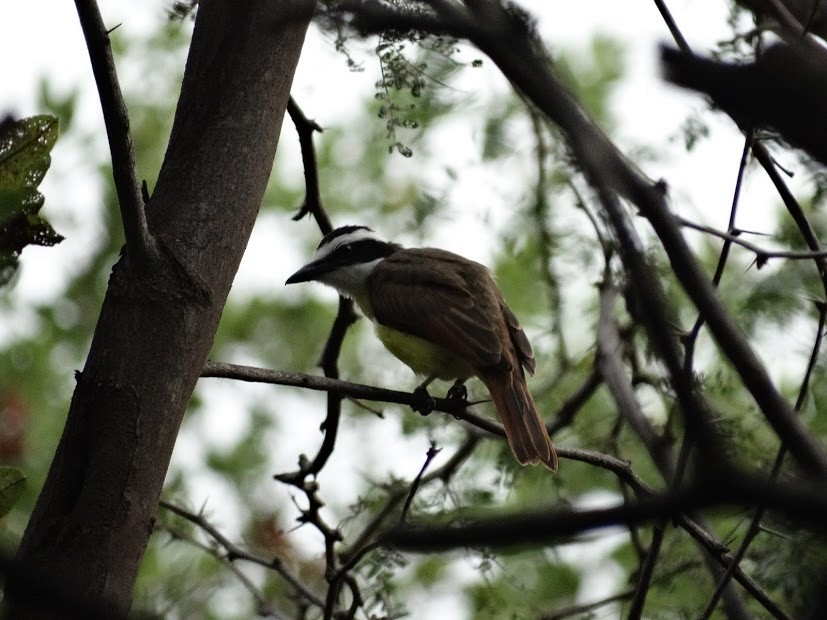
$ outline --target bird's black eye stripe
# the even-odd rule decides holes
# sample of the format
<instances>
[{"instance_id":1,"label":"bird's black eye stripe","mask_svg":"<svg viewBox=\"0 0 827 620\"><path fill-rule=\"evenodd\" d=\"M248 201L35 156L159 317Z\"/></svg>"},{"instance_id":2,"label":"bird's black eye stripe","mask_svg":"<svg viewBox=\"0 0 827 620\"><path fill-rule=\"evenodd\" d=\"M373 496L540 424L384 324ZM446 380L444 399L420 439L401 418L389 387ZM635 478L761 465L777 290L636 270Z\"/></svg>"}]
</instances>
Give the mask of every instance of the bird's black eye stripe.
<instances>
[{"instance_id":1,"label":"bird's black eye stripe","mask_svg":"<svg viewBox=\"0 0 827 620\"><path fill-rule=\"evenodd\" d=\"M363 239L350 243L342 244L333 251L331 256L334 260L341 261L342 264L351 264L366 263L378 259L386 257L398 250L401 246L376 239Z\"/></svg>"}]
</instances>

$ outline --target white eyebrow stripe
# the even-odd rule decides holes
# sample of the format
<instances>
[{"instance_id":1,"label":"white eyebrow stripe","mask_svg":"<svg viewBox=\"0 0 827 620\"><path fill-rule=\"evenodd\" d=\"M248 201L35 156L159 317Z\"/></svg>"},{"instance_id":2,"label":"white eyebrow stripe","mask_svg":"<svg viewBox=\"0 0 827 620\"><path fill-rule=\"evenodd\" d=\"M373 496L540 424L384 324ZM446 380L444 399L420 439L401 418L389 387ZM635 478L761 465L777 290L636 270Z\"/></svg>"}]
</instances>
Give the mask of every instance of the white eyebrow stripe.
<instances>
[{"instance_id":1,"label":"white eyebrow stripe","mask_svg":"<svg viewBox=\"0 0 827 620\"><path fill-rule=\"evenodd\" d=\"M383 241L379 235L372 231L364 229L360 229L337 237L331 242L318 248L313 257L313 262L328 256L338 248L347 244L370 239L378 241Z\"/></svg>"}]
</instances>

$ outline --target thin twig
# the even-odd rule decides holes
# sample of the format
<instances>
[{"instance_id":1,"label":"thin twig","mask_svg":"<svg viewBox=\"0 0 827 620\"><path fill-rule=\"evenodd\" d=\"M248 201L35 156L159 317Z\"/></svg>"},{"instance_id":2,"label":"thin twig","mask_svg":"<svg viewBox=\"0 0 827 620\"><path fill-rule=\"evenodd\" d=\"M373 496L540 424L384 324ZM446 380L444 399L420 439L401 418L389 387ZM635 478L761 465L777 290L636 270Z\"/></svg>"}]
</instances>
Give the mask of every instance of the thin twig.
<instances>
[{"instance_id":1,"label":"thin twig","mask_svg":"<svg viewBox=\"0 0 827 620\"><path fill-rule=\"evenodd\" d=\"M724 243L721 249L712 282L716 287L720 284L729 256L731 245L742 241L733 235L731 240L729 236L735 231L735 225L738 206L749 154L753 141L753 131L749 130L745 138L736 179L735 187L731 204L728 225ZM690 376L693 372L694 356L696 341L706 320L700 312L691 330L683 339L685 352L684 365L685 370ZM681 218L681 225L699 230L701 229ZM760 255L757 259L760 269L761 261Z\"/></svg>"},{"instance_id":2,"label":"thin twig","mask_svg":"<svg viewBox=\"0 0 827 620\"><path fill-rule=\"evenodd\" d=\"M367 544L406 496L406 484L399 483L393 485L385 499L383 505L355 538L349 549L341 550L339 555L343 562L347 562ZM439 480L446 485L460 467L471 455L481 439L481 435L476 433L469 433L464 441L445 464L423 477L420 486Z\"/></svg>"},{"instance_id":3,"label":"thin twig","mask_svg":"<svg viewBox=\"0 0 827 620\"><path fill-rule=\"evenodd\" d=\"M202 551L211 556L234 574L256 602L256 610L258 616L285 618L278 613L273 605L239 567L235 565L233 561L213 547L205 544L177 529L164 524L155 523L155 530L165 532L170 535L173 539L182 541Z\"/></svg>"},{"instance_id":4,"label":"thin twig","mask_svg":"<svg viewBox=\"0 0 827 620\"><path fill-rule=\"evenodd\" d=\"M708 226L696 223L684 218L680 217L678 219L681 226L696 230L724 240L728 243L738 245L755 253L756 255L759 268L763 266L767 260L775 258L781 258L797 260L805 260L822 259L827 258L827 250L811 251L781 250L768 250L750 242L744 240L736 233L724 232Z\"/></svg>"},{"instance_id":5,"label":"thin twig","mask_svg":"<svg viewBox=\"0 0 827 620\"><path fill-rule=\"evenodd\" d=\"M654 2L673 38L680 49L684 52L689 52L690 48L688 43L680 30L669 9L663 0L654 0Z\"/></svg>"},{"instance_id":6,"label":"thin twig","mask_svg":"<svg viewBox=\"0 0 827 620\"><path fill-rule=\"evenodd\" d=\"M209 535L225 550L227 560L231 563L238 559L248 561L274 571L282 577L306 601L323 609L324 603L321 598L306 588L304 584L284 566L283 562L278 557L268 560L255 555L232 542L213 525L200 513L196 514L166 500L159 500L159 506L192 523Z\"/></svg>"},{"instance_id":7,"label":"thin twig","mask_svg":"<svg viewBox=\"0 0 827 620\"><path fill-rule=\"evenodd\" d=\"M288 111L298 133L302 156L306 188L305 200L302 207L293 219L298 220L308 213L313 215L323 236L332 231L332 223L323 206L321 201L317 160L313 138L314 131L322 131L321 127L314 121L308 119L291 96L288 102ZM341 414L342 395L329 391L327 399L327 414L322 426L324 437L317 454L309 464L302 463L299 470L290 474L282 474L278 479L301 488L306 477L318 475L331 455L335 446ZM358 318L351 299L340 296L338 311L319 361L320 366L327 378L335 379L339 378L338 360L344 338L349 328Z\"/></svg>"},{"instance_id":8,"label":"thin twig","mask_svg":"<svg viewBox=\"0 0 827 620\"><path fill-rule=\"evenodd\" d=\"M764 169L780 196L784 204L797 226L808 248L813 252L820 253L823 248L814 230L807 219L803 209L779 172L776 164L764 145L757 141L753 146L753 152L756 158ZM820 256L813 256L822 281L824 290L827 296L827 258Z\"/></svg>"},{"instance_id":9,"label":"thin twig","mask_svg":"<svg viewBox=\"0 0 827 620\"><path fill-rule=\"evenodd\" d=\"M441 450L441 448L436 448L436 445L432 442L426 455L426 458L419 472L412 483L400 516L400 524L404 523L407 517L408 512L412 504L415 495L422 481L422 479L428 467L432 461Z\"/></svg>"},{"instance_id":10,"label":"thin twig","mask_svg":"<svg viewBox=\"0 0 827 620\"><path fill-rule=\"evenodd\" d=\"M301 387L370 401L391 403L412 406L418 402L417 394L386 389L320 376L288 371L271 370L253 367L208 361L201 376L206 377L228 378L238 380ZM504 436L504 432L498 423L468 411L464 402L457 399L441 398L435 397L434 411L446 413L496 435Z\"/></svg>"},{"instance_id":11,"label":"thin twig","mask_svg":"<svg viewBox=\"0 0 827 620\"><path fill-rule=\"evenodd\" d=\"M157 242L148 229L141 189L136 174L134 153L130 131L128 114L119 85L108 33L95 0L74 0L86 42L99 95L111 153L114 179L124 231L127 255L136 269L145 269L160 257Z\"/></svg>"},{"instance_id":12,"label":"thin twig","mask_svg":"<svg viewBox=\"0 0 827 620\"><path fill-rule=\"evenodd\" d=\"M576 616L580 617L589 612L609 604L622 601L632 597L635 591L634 588L629 588L618 593L599 600L559 609L551 613L540 616L539 620L562 620L572 616ZM695 566L696 562L682 562L677 566L659 576L655 581L659 583L668 583L676 576L681 574Z\"/></svg>"},{"instance_id":13,"label":"thin twig","mask_svg":"<svg viewBox=\"0 0 827 620\"><path fill-rule=\"evenodd\" d=\"M304 170L306 192L304 202L293 218L296 222L309 213L313 215L323 235L331 232L333 228L329 217L323 207L321 201L318 168L313 137L314 132L320 132L324 131L319 124L312 120L308 119L291 95L288 101L287 111L295 126L299 139Z\"/></svg>"},{"instance_id":14,"label":"thin twig","mask_svg":"<svg viewBox=\"0 0 827 620\"><path fill-rule=\"evenodd\" d=\"M320 364L326 377L336 380L339 376L338 359L342 344L348 329L357 319L352 300L340 296L338 311L322 353ZM341 405L342 397L329 391L327 402L327 415L323 425L325 436L317 454L304 475L315 475L319 473L326 463L333 451L337 436L338 426L341 415Z\"/></svg>"},{"instance_id":15,"label":"thin twig","mask_svg":"<svg viewBox=\"0 0 827 620\"><path fill-rule=\"evenodd\" d=\"M637 581L627 615L627 620L637 620L642 618L647 595L652 583L655 570L667 529L668 519L664 518L655 524L648 552L638 573Z\"/></svg>"}]
</instances>

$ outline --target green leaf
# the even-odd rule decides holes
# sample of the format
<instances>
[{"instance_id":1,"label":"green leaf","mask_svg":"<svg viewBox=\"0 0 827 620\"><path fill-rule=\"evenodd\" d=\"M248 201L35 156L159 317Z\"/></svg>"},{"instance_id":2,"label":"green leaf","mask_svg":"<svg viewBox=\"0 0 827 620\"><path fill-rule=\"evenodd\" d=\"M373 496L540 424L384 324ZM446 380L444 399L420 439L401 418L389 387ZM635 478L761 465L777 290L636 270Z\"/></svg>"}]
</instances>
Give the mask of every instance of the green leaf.
<instances>
[{"instance_id":1,"label":"green leaf","mask_svg":"<svg viewBox=\"0 0 827 620\"><path fill-rule=\"evenodd\" d=\"M6 120L0 123L0 221L4 221L13 216L22 209L34 208L32 212L36 212L42 204L42 196L36 191L51 163L50 152L56 141L58 134L58 119L50 115L39 115L16 121Z\"/></svg>"},{"instance_id":2,"label":"green leaf","mask_svg":"<svg viewBox=\"0 0 827 620\"><path fill-rule=\"evenodd\" d=\"M4 466L0 468L0 517L5 516L13 507L22 495L25 488L26 476L19 470L12 467Z\"/></svg>"},{"instance_id":3,"label":"green leaf","mask_svg":"<svg viewBox=\"0 0 827 620\"><path fill-rule=\"evenodd\" d=\"M58 136L58 119L50 115L41 115L15 121L10 119L0 121L0 286L6 285L16 271L18 257L23 248L31 244L51 246L63 240L46 220L38 215L45 199L37 189L51 163L50 152Z\"/></svg>"}]
</instances>

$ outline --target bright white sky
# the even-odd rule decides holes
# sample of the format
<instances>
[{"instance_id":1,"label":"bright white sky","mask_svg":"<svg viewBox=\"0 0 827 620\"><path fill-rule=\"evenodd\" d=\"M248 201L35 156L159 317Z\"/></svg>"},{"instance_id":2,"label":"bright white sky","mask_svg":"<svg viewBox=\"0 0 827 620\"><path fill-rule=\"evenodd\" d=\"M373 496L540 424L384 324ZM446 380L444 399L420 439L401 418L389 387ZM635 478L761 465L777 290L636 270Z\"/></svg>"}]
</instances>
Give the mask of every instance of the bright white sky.
<instances>
[{"instance_id":1,"label":"bright white sky","mask_svg":"<svg viewBox=\"0 0 827 620\"><path fill-rule=\"evenodd\" d=\"M624 146L657 145L659 162L641 166L650 177L668 179L676 209L683 215L724 229L743 140L731 122L719 115L711 121L712 138L687 156L679 141L666 145L664 137L676 134L688 111L705 107L701 99L662 85L654 61L657 44L670 38L652 0L522 1L539 18L540 32L553 49L587 50L592 37L599 33L619 39L627 48L628 76L616 93L614 107L619 129L615 137ZM59 93L82 87L78 122L99 133L101 153L106 150L102 121L87 54L72 2L48 0L9 3L0 22L0 58L4 59L0 112L25 116L41 112L35 108L37 82L45 75ZM0 327L0 342L37 328L30 306L58 295L66 275L84 256L98 233L92 217L98 197L92 178L71 141L58 142L53 154L53 166L42 187L46 200L45 215L61 230L71 229L74 233L56 248L24 250L20 278L11 295L17 308ZM509 186L507 173L498 179L470 165L450 187L440 169L475 139L466 126L441 126L432 139L442 145L433 161L395 159L402 176L411 166L434 170L431 182L441 187L457 205L480 205L463 209L429 241L485 262L489 258L486 238L509 214L501 205L522 190ZM213 382L203 384L204 399L215 404L200 422L202 432L182 436L174 457L177 464L189 470L194 483L193 504L225 505L222 485L200 471L205 441L228 446L243 432L246 402L263 398L278 400L281 411L307 411L307 401L291 389ZM292 91L308 115L329 127L346 123L364 98L343 98L341 92L371 93L378 72L368 64L364 73L350 73L328 40L311 29ZM413 477L427 448L427 438L388 441L395 414L389 420L341 433L334 468L353 474L334 480L322 477L325 495L343 504L352 501L354 485L365 471L385 471L390 461L398 475ZM301 291L286 292L280 285L304 258L301 240L285 238L279 222L261 222L255 231L232 294L237 295L263 290L299 296ZM728 6L724 1L674 0L668 3L690 44L700 53L729 36L725 24ZM162 1L99 0L106 24L134 33L146 32L164 19ZM317 397L313 412L290 419L291 448L285 451L283 437L274 437L274 471L291 470L299 448L311 455L319 442L318 426L323 396ZM611 594L617 586L617 569L602 559L611 541L602 546L573 545L560 550L594 564L580 594L585 601ZM762 175L752 175L747 182L740 224L745 229L769 230L768 207L775 199ZM484 69L467 72L458 88L471 92L468 114L473 115L486 106L486 92L501 92L507 85L488 62ZM462 601L454 592L417 594L409 604L419 617L462 617ZM277 163L301 173L292 127L287 120ZM231 532L237 523L237 514L216 508L217 520ZM140 75L121 70L130 90L141 88ZM362 447L366 442L378 448L366 461ZM413 381L401 368L397 376L403 387ZM272 496L272 481L265 480L261 495ZM286 493L271 501L287 501Z\"/></svg>"}]
</instances>

